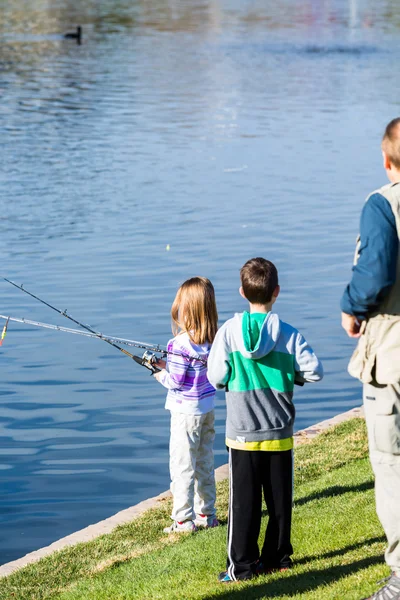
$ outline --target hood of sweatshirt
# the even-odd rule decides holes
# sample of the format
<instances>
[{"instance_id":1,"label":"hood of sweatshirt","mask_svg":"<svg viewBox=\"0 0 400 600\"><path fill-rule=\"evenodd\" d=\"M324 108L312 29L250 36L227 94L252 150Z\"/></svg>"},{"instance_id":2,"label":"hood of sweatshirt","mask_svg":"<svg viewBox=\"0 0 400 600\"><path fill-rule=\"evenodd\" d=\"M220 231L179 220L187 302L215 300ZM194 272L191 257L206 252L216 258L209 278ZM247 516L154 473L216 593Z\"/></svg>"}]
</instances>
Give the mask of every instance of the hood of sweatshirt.
<instances>
[{"instance_id":1,"label":"hood of sweatshirt","mask_svg":"<svg viewBox=\"0 0 400 600\"><path fill-rule=\"evenodd\" d=\"M245 358L254 359L259 359L264 357L270 353L275 347L280 334L280 320L277 314L271 312L267 313L261 326L253 320L248 312L235 315L235 318L240 319L241 323L242 339L240 345L240 352ZM255 336L258 332L258 336L254 344ZM254 330L255 326L258 329Z\"/></svg>"}]
</instances>

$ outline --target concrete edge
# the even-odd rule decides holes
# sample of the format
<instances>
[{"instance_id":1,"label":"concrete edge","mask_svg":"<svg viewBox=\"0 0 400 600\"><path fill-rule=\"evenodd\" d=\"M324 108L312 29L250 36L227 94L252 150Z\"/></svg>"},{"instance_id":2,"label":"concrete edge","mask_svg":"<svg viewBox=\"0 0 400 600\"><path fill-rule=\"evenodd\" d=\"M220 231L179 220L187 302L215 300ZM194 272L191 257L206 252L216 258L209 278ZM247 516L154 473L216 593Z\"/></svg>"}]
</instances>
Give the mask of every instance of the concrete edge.
<instances>
[{"instance_id":1,"label":"concrete edge","mask_svg":"<svg viewBox=\"0 0 400 600\"><path fill-rule=\"evenodd\" d=\"M102 535L109 533L118 526L125 524L139 517L145 512L171 496L171 491L165 491L157 496L150 498L119 512L108 518L58 540L46 547L39 549L13 561L0 566L0 578L6 576L55 552L80 543L88 542ZM309 442L324 431L340 423L356 418L364 418L363 407L358 407L298 432L294 435L295 447ZM215 470L216 482L229 478L228 464L225 464Z\"/></svg>"}]
</instances>

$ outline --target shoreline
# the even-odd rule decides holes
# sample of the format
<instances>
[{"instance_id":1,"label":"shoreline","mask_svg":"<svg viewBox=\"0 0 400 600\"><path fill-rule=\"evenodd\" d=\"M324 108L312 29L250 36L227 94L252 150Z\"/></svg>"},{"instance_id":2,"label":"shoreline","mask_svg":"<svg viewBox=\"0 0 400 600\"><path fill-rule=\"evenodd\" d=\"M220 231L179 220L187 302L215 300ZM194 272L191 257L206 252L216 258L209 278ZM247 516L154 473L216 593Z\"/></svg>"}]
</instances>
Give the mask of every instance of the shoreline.
<instances>
[{"instance_id":1,"label":"shoreline","mask_svg":"<svg viewBox=\"0 0 400 600\"><path fill-rule=\"evenodd\" d=\"M27 554L20 558L0 566L0 578L5 577L26 566L67 547L90 541L110 532L120 525L125 524L135 519L167 498L171 497L171 492L168 490L121 511L110 517L97 523L88 526L76 532L62 538L49 545ZM355 418L363 418L364 414L362 406L360 406L313 425L294 434L295 448L309 442L323 432L345 421ZM215 470L216 481L222 481L228 478L228 464L224 464Z\"/></svg>"}]
</instances>

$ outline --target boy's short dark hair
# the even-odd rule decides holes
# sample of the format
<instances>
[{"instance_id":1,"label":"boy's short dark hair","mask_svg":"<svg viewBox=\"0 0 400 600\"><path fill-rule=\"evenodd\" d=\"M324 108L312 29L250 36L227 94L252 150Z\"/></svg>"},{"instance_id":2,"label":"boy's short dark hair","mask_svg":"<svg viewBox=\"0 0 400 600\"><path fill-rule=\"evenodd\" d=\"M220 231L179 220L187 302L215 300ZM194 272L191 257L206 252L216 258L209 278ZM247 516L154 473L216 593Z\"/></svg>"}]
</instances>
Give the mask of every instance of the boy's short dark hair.
<instances>
[{"instance_id":1,"label":"boy's short dark hair","mask_svg":"<svg viewBox=\"0 0 400 600\"><path fill-rule=\"evenodd\" d=\"M241 282L244 294L247 300L253 304L266 304L270 302L274 291L278 285L278 273L274 264L268 260L260 257L253 258L246 262L240 271Z\"/></svg>"}]
</instances>

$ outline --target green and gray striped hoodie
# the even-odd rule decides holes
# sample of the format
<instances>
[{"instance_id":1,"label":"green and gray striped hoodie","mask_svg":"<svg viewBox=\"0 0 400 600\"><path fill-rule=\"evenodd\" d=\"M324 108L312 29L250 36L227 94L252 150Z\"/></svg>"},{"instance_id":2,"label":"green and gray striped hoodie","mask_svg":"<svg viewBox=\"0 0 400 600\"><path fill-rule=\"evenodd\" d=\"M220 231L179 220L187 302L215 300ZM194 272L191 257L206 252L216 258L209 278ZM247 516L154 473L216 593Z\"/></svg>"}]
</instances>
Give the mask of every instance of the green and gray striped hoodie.
<instances>
[{"instance_id":1,"label":"green and gray striped hoodie","mask_svg":"<svg viewBox=\"0 0 400 600\"><path fill-rule=\"evenodd\" d=\"M279 443L265 448L257 446L256 442L290 439L293 434L295 410L292 400L295 380L299 382L317 382L324 376L322 364L302 335L293 327L279 319L278 315L270 312L268 314L244 312L236 315L225 323L219 330L212 346L208 361L208 380L217 389L226 389L227 414L226 435L228 445L240 448L253 449L280 449Z\"/></svg>"}]
</instances>

